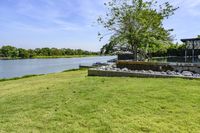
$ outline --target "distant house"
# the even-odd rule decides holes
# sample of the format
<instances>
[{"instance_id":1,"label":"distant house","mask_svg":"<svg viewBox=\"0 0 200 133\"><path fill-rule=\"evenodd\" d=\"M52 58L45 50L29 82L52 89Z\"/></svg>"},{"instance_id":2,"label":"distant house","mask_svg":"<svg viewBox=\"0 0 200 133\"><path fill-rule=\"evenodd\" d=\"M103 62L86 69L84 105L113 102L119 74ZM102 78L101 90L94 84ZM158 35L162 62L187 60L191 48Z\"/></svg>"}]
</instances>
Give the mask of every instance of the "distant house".
<instances>
[{"instance_id":1,"label":"distant house","mask_svg":"<svg viewBox=\"0 0 200 133\"><path fill-rule=\"evenodd\" d=\"M188 55L188 51L192 51L192 56L193 60L195 56L196 57L200 55L200 51L199 53L200 47L200 38L191 38L187 39L181 39L182 42L185 43L186 47L185 48L185 59L187 59Z\"/></svg>"}]
</instances>

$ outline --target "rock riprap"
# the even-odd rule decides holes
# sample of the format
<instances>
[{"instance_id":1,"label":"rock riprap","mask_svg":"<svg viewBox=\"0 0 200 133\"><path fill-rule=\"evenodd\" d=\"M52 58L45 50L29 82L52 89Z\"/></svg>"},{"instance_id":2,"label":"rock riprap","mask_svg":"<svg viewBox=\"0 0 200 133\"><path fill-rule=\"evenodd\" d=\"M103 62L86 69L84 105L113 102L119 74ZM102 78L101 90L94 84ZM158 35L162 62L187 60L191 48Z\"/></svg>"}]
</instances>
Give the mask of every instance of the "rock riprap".
<instances>
[{"instance_id":1,"label":"rock riprap","mask_svg":"<svg viewBox=\"0 0 200 133\"><path fill-rule=\"evenodd\" d=\"M92 68L95 70L104 71L122 72L135 73L148 74L157 75L161 75L166 76L166 75L170 76L174 76L187 77L200 78L200 74L191 72L189 71L185 71L181 72L171 71L169 70L165 72L164 71L162 72L155 71L149 70L130 70L127 68L125 68L121 69L116 67L116 65L107 65L109 66L104 66L96 68Z\"/></svg>"}]
</instances>

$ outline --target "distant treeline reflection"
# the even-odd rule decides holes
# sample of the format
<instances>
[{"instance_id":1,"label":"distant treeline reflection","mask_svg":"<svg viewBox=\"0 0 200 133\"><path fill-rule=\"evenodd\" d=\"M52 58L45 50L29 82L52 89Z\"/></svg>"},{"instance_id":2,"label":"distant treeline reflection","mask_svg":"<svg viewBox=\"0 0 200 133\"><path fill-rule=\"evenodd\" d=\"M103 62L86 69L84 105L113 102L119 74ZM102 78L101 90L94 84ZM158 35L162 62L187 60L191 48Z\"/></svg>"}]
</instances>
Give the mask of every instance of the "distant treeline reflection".
<instances>
[{"instance_id":1,"label":"distant treeline reflection","mask_svg":"<svg viewBox=\"0 0 200 133\"><path fill-rule=\"evenodd\" d=\"M62 57L73 56L71 57L78 55L97 55L100 53L96 52L87 51L79 49L60 48L62 49L54 48L44 48L28 49L18 48L8 45L0 47L0 58L20 58L24 59L26 58L43 57Z\"/></svg>"}]
</instances>

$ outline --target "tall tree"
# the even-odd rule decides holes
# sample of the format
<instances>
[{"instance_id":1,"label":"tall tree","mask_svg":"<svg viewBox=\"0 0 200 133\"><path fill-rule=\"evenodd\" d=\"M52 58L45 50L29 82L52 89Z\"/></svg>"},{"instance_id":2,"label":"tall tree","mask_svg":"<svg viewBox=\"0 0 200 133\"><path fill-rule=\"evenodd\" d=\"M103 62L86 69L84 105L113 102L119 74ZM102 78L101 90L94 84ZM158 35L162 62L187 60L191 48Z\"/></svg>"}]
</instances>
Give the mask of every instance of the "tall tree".
<instances>
[{"instance_id":1,"label":"tall tree","mask_svg":"<svg viewBox=\"0 0 200 133\"><path fill-rule=\"evenodd\" d=\"M163 21L170 16L174 14L174 11L178 8L175 8L167 2L161 5L159 5L157 1L153 0L148 1L140 0L112 0L104 5L107 6L108 10L105 17L99 17L98 20L99 24L101 25L109 31L110 39L109 41L116 45L125 45L134 55L135 60L137 60L138 55L139 51L143 50L144 48L148 48L150 45L155 44L162 43L167 44L172 41L171 40L170 31L172 31L172 29L165 29L163 26ZM101 40L104 36L105 38L105 34L99 33L100 39ZM109 34L107 33L106 33L107 36Z\"/></svg>"},{"instance_id":2,"label":"tall tree","mask_svg":"<svg viewBox=\"0 0 200 133\"><path fill-rule=\"evenodd\" d=\"M18 56L23 59L27 58L31 57L30 56L29 52L25 49L21 48L18 49L19 55Z\"/></svg>"},{"instance_id":3,"label":"tall tree","mask_svg":"<svg viewBox=\"0 0 200 133\"><path fill-rule=\"evenodd\" d=\"M6 46L2 46L1 50L1 54L3 54L0 56L7 57L14 58L18 57L18 52L17 48L16 48L12 46L8 45Z\"/></svg>"}]
</instances>

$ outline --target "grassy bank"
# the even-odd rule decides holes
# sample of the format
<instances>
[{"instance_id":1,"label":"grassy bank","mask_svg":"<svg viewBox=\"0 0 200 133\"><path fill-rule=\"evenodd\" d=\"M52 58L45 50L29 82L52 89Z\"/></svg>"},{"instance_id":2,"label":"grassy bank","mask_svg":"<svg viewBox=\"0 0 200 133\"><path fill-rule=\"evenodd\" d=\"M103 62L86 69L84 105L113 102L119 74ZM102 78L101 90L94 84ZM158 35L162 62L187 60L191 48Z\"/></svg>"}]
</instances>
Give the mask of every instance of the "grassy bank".
<instances>
[{"instance_id":1,"label":"grassy bank","mask_svg":"<svg viewBox=\"0 0 200 133\"><path fill-rule=\"evenodd\" d=\"M132 78L115 78L93 77L87 77L87 70L80 70L78 71L73 71L32 77L9 81L0 82L0 132L83 132L166 132L196 132L200 131L200 101L199 103L200 84L199 80L170 79Z\"/></svg>"}]
</instances>

